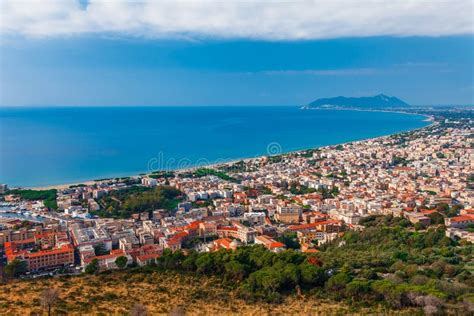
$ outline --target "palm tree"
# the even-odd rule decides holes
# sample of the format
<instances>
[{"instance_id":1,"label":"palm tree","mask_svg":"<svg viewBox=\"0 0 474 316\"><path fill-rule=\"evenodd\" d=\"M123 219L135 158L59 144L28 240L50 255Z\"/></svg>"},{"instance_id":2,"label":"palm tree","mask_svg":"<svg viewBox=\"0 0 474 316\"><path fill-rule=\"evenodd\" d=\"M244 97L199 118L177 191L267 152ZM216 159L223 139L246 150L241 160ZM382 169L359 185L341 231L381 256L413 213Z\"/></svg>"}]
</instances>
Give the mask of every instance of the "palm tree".
<instances>
[{"instance_id":1,"label":"palm tree","mask_svg":"<svg viewBox=\"0 0 474 316\"><path fill-rule=\"evenodd\" d=\"M40 296L41 305L48 308L48 316L51 316L51 309L52 307L56 302L59 298L59 289L47 288L42 291L42 292Z\"/></svg>"}]
</instances>

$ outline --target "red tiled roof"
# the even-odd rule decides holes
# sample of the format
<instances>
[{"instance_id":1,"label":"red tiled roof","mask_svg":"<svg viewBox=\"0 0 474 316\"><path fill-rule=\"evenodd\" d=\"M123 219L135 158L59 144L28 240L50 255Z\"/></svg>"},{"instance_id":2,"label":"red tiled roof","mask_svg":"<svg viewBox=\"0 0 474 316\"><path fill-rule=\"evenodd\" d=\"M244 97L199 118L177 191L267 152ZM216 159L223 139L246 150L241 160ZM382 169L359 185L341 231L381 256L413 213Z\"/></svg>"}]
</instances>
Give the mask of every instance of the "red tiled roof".
<instances>
[{"instance_id":1,"label":"red tiled roof","mask_svg":"<svg viewBox=\"0 0 474 316\"><path fill-rule=\"evenodd\" d=\"M96 256L95 259L102 260L110 259L115 257L124 256L125 256L125 252L121 249L117 249L115 250L111 250L111 252L109 254L100 256Z\"/></svg>"},{"instance_id":2,"label":"red tiled roof","mask_svg":"<svg viewBox=\"0 0 474 316\"><path fill-rule=\"evenodd\" d=\"M174 235L172 238L181 239L182 239L188 236L189 234L187 232L183 231L184 232L180 232Z\"/></svg>"},{"instance_id":3,"label":"red tiled roof","mask_svg":"<svg viewBox=\"0 0 474 316\"><path fill-rule=\"evenodd\" d=\"M469 221L474 221L474 215L461 215L459 216L453 217L449 220L452 222L456 222Z\"/></svg>"},{"instance_id":4,"label":"red tiled roof","mask_svg":"<svg viewBox=\"0 0 474 316\"><path fill-rule=\"evenodd\" d=\"M323 195L318 194L310 193L312 194L307 194L303 196L307 199L312 199L321 200L322 196Z\"/></svg>"},{"instance_id":5,"label":"red tiled roof","mask_svg":"<svg viewBox=\"0 0 474 316\"><path fill-rule=\"evenodd\" d=\"M269 247L271 249L282 248L286 247L284 246L286 245L280 242L272 242Z\"/></svg>"},{"instance_id":6,"label":"red tiled roof","mask_svg":"<svg viewBox=\"0 0 474 316\"><path fill-rule=\"evenodd\" d=\"M148 254L140 255L136 257L137 261L142 261L140 262L146 261L151 259L155 259L161 256L159 255L161 254L157 254L151 253L153 254Z\"/></svg>"},{"instance_id":7,"label":"red tiled roof","mask_svg":"<svg viewBox=\"0 0 474 316\"><path fill-rule=\"evenodd\" d=\"M111 259L120 257L121 256L126 256L126 253L121 249L114 249L116 250L111 250L110 254L99 256L84 258L84 262L87 263L93 262L91 261L95 259L96 259L100 261L103 260Z\"/></svg>"},{"instance_id":8,"label":"red tiled roof","mask_svg":"<svg viewBox=\"0 0 474 316\"><path fill-rule=\"evenodd\" d=\"M332 224L341 224L341 221L337 220L324 220L326 221L321 221L313 223L308 224L292 225L287 228L290 230L301 230L315 228L318 226Z\"/></svg>"},{"instance_id":9,"label":"red tiled roof","mask_svg":"<svg viewBox=\"0 0 474 316\"><path fill-rule=\"evenodd\" d=\"M11 246L16 248L15 246L19 244L24 244L35 243L35 239L33 238L29 238L31 239L17 240L19 241L8 242ZM5 243L5 247L6 245L8 243Z\"/></svg>"},{"instance_id":10,"label":"red tiled roof","mask_svg":"<svg viewBox=\"0 0 474 316\"><path fill-rule=\"evenodd\" d=\"M199 229L199 225L204 222L200 221L195 221L193 222L192 222L188 225L185 227L188 229Z\"/></svg>"},{"instance_id":11,"label":"red tiled roof","mask_svg":"<svg viewBox=\"0 0 474 316\"><path fill-rule=\"evenodd\" d=\"M235 227L230 227L227 226L223 227L219 227L218 230L231 231L235 231L239 230Z\"/></svg>"},{"instance_id":12,"label":"red tiled roof","mask_svg":"<svg viewBox=\"0 0 474 316\"><path fill-rule=\"evenodd\" d=\"M27 257L39 257L47 255L58 254L68 252L70 252L74 250L74 247L70 244L66 244L61 247L56 249L43 250L36 252L26 254L29 256Z\"/></svg>"},{"instance_id":13,"label":"red tiled roof","mask_svg":"<svg viewBox=\"0 0 474 316\"><path fill-rule=\"evenodd\" d=\"M70 252L74 250L73 244L64 244L60 247L57 248L40 250L33 252L26 250L18 250L17 247L18 244L35 243L35 239L28 239L21 241L5 242L4 246L5 248L5 254L9 260L11 260L18 256L22 256L30 258L38 257L57 254Z\"/></svg>"},{"instance_id":14,"label":"red tiled roof","mask_svg":"<svg viewBox=\"0 0 474 316\"><path fill-rule=\"evenodd\" d=\"M222 247L228 249L230 248L230 245L232 241L230 238L221 238L213 241L213 243L219 247Z\"/></svg>"}]
</instances>

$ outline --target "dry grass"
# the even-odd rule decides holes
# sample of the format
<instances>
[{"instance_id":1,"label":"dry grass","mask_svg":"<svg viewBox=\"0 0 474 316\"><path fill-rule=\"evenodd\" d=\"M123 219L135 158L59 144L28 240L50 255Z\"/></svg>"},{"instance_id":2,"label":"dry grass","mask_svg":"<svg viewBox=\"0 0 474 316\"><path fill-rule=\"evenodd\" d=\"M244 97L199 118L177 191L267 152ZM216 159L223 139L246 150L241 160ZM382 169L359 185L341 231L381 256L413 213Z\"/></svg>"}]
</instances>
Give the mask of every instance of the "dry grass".
<instances>
[{"instance_id":1,"label":"dry grass","mask_svg":"<svg viewBox=\"0 0 474 316\"><path fill-rule=\"evenodd\" d=\"M62 314L75 315L93 314L120 315L127 314L131 307L137 302L145 305L152 314L195 315L273 315L283 314L306 315L326 315L354 313L350 308L342 304L299 297L288 297L282 304L249 303L237 298L235 291L226 289L220 280L210 277L187 276L169 272L162 274L157 272L145 273L113 272L115 273L96 276L84 276L65 278L54 278L23 281L14 281L0 285L0 315L16 315L39 314L45 313L40 304L39 297L42 290L48 287L60 289L60 298L53 310L53 314ZM357 312L366 314L375 311L365 310Z\"/></svg>"}]
</instances>

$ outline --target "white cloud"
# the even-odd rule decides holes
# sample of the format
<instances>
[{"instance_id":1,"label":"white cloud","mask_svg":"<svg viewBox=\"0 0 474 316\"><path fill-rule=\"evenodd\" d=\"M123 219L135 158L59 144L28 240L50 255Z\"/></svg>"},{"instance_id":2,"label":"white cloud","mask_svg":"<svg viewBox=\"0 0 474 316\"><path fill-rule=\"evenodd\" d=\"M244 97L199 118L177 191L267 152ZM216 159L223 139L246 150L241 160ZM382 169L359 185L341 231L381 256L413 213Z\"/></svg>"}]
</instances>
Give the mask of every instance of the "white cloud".
<instances>
[{"instance_id":1,"label":"white cloud","mask_svg":"<svg viewBox=\"0 0 474 316\"><path fill-rule=\"evenodd\" d=\"M262 0L258 1L190 0L185 1L151 0L136 1L106 0L90 0L86 6L80 4L78 0L0 0L0 29L2 34L19 34L35 37L64 36L98 33L152 37L233 38L276 40L316 39L361 36L436 36L474 33L473 14L473 0L368 0L278 1Z\"/></svg>"},{"instance_id":2,"label":"white cloud","mask_svg":"<svg viewBox=\"0 0 474 316\"><path fill-rule=\"evenodd\" d=\"M274 70L268 70L256 72L250 72L246 74L282 75L299 75L322 76L365 76L387 74L399 74L408 73L411 68L422 68L425 70L430 70L432 72L442 73L451 72L450 64L444 63L435 63L413 62L408 62L406 63L394 64L384 68L352 68L330 69L306 69L298 70L294 69Z\"/></svg>"},{"instance_id":3,"label":"white cloud","mask_svg":"<svg viewBox=\"0 0 474 316\"><path fill-rule=\"evenodd\" d=\"M321 70L317 69L295 70L276 70L264 71L261 73L268 75L303 75L324 76L343 76L366 75L372 75L377 74L383 71L379 69L369 68L350 68L348 69L333 69Z\"/></svg>"}]
</instances>

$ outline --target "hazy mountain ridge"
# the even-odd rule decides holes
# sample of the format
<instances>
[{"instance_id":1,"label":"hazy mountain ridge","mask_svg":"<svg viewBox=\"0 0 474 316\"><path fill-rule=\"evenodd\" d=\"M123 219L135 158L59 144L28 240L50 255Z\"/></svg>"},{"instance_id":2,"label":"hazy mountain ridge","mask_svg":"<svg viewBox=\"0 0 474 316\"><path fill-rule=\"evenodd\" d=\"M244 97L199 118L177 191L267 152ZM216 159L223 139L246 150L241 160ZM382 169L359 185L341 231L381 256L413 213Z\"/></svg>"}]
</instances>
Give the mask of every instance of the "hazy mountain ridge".
<instances>
[{"instance_id":1,"label":"hazy mountain ridge","mask_svg":"<svg viewBox=\"0 0 474 316\"><path fill-rule=\"evenodd\" d=\"M347 97L341 96L330 98L321 98L314 101L305 106L307 108L331 108L335 107L350 108L364 108L377 109L392 108L409 107L410 105L400 99L396 97L380 94L375 96L369 97Z\"/></svg>"}]
</instances>

